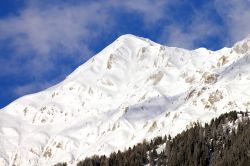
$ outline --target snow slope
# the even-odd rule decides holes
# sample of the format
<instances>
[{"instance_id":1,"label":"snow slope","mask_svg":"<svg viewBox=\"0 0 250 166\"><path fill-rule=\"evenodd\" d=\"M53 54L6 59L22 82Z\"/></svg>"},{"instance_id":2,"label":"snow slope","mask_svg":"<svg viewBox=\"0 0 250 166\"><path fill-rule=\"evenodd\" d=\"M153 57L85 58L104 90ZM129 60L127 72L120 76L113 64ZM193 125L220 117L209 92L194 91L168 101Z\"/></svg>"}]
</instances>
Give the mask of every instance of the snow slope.
<instances>
[{"instance_id":1,"label":"snow slope","mask_svg":"<svg viewBox=\"0 0 250 166\"><path fill-rule=\"evenodd\" d=\"M46 90L20 98L7 106L0 111L0 165L50 165L65 161L74 164L78 161L94 154L108 154L119 149L122 150L146 139L150 139L156 136L168 134L175 135L198 121L206 122L222 113L234 110L246 111L250 106L250 37L238 42L231 48L224 48L215 52L202 48L192 50L163 46L146 39L130 35L123 35L87 62L79 67L62 82Z\"/></svg>"}]
</instances>

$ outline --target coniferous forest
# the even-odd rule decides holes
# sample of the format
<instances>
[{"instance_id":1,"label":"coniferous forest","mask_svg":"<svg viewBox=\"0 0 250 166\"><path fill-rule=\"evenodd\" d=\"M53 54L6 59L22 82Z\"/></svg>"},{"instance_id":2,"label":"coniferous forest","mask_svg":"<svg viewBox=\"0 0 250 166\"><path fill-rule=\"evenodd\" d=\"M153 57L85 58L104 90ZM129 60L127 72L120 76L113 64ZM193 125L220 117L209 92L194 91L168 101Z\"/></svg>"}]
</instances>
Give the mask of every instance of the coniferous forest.
<instances>
[{"instance_id":1,"label":"coniferous forest","mask_svg":"<svg viewBox=\"0 0 250 166\"><path fill-rule=\"evenodd\" d=\"M211 120L210 124L200 125L202 124L197 123L187 130L179 134L173 138L169 136L155 138L149 142L144 141L134 146L123 152L120 151L111 153L109 156L101 155L103 156L93 156L84 160L79 162L76 166L136 166L147 165L166 166L164 165L173 166L227 166L250 166L250 120L247 112L237 112L233 111L222 115L217 118ZM158 146L164 146L163 150L157 152ZM66 163L60 163L56 166L66 166Z\"/></svg>"}]
</instances>

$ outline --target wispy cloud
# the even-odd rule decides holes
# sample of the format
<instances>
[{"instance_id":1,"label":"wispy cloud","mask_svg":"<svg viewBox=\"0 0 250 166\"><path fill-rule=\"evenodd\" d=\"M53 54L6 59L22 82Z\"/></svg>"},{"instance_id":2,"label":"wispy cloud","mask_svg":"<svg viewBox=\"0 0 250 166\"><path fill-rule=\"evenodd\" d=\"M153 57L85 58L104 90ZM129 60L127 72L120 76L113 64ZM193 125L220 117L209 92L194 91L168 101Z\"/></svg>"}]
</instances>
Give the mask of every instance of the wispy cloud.
<instances>
[{"instance_id":1,"label":"wispy cloud","mask_svg":"<svg viewBox=\"0 0 250 166\"><path fill-rule=\"evenodd\" d=\"M180 47L189 49L193 49L197 47L197 43L201 43L203 39L205 41L208 37L215 36L219 33L220 29L219 27L214 26L214 24L202 16L200 15L195 15L194 17L188 25L184 26L177 23L176 23L166 26L162 33L161 37L161 41L165 43L170 46Z\"/></svg>"},{"instance_id":2,"label":"wispy cloud","mask_svg":"<svg viewBox=\"0 0 250 166\"><path fill-rule=\"evenodd\" d=\"M202 45L201 43L208 40L212 37L219 37L223 26L211 18L217 15L216 14L212 12L214 7L212 2L207 2L197 7L194 6L188 2L187 2L190 6L190 10L189 14L191 14L187 17L184 16L182 17L186 19L172 18L169 22L169 24L166 24L163 29L162 33L160 36L160 41L170 46L180 47L190 49L194 49L198 47L196 46ZM179 6L183 5L180 3L178 3Z\"/></svg>"},{"instance_id":3,"label":"wispy cloud","mask_svg":"<svg viewBox=\"0 0 250 166\"><path fill-rule=\"evenodd\" d=\"M187 23L174 20L171 20L169 24L165 25L165 26L159 39L164 43L171 46L176 46L191 49L195 49L199 43L205 42L214 37L220 42L220 46L231 46L236 42L243 39L245 37L250 33L250 9L249 11L250 4L250 0L232 0L224 1L217 0L209 2L200 8L193 8L193 15L188 19ZM213 18L217 17L217 20Z\"/></svg>"},{"instance_id":4,"label":"wispy cloud","mask_svg":"<svg viewBox=\"0 0 250 166\"><path fill-rule=\"evenodd\" d=\"M20 51L26 51L31 49L40 55L47 55L54 51L60 49L64 49L60 51L74 52L77 50L81 50L84 43L89 38L99 34L102 29L107 28L108 25L106 23L108 19L108 14L104 11L99 3L92 3L90 4L84 4L77 6L55 6L47 8L29 7L20 12L19 16L14 16L4 19L0 21L0 39L2 40L8 38L14 39L12 44ZM95 26L95 31L91 30Z\"/></svg>"},{"instance_id":5,"label":"wispy cloud","mask_svg":"<svg viewBox=\"0 0 250 166\"><path fill-rule=\"evenodd\" d=\"M134 0L118 1L112 0L110 1L111 3L110 4L116 7L120 7L120 8L125 10L128 12L140 14L143 18L144 26L149 26L164 18L164 17L168 17L166 7L172 2L168 0L159 0L155 1L149 0Z\"/></svg>"},{"instance_id":6,"label":"wispy cloud","mask_svg":"<svg viewBox=\"0 0 250 166\"><path fill-rule=\"evenodd\" d=\"M249 11L250 5L250 1L248 0L230 0L224 1L216 0L215 3L215 7L223 20L227 26L223 28L227 30L228 30L230 39L228 39L227 43L232 44L237 41L242 39L247 36L250 32L250 9Z\"/></svg>"}]
</instances>

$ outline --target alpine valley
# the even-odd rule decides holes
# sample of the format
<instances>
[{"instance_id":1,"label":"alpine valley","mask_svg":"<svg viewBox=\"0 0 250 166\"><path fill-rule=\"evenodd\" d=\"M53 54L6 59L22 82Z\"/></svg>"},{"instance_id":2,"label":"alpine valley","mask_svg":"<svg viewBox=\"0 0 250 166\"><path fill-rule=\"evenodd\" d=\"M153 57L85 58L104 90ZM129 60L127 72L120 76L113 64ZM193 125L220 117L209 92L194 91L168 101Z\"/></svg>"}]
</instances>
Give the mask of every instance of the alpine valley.
<instances>
[{"instance_id":1,"label":"alpine valley","mask_svg":"<svg viewBox=\"0 0 250 166\"><path fill-rule=\"evenodd\" d=\"M170 135L173 137L192 126L197 122L204 124L224 113L232 111L248 111L250 107L250 36L237 43L231 48L223 48L217 51L213 51L202 48L194 50L163 46L147 39L130 35L123 35L85 63L79 67L62 82L43 91L22 97L0 110L0 166L14 165L18 166L39 165L52 165L62 162L73 165L86 158L95 155L108 155L113 152L122 151L131 147L144 140L150 140L158 136Z\"/></svg>"}]
</instances>

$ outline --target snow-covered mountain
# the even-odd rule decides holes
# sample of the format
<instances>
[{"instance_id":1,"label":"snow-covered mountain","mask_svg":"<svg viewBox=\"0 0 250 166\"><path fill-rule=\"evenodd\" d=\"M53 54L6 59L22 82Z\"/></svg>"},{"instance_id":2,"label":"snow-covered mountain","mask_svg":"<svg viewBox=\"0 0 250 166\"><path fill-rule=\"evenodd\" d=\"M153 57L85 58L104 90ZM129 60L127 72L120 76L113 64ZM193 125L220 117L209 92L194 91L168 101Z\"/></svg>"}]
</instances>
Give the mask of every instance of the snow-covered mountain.
<instances>
[{"instance_id":1,"label":"snow-covered mountain","mask_svg":"<svg viewBox=\"0 0 250 166\"><path fill-rule=\"evenodd\" d=\"M79 67L62 82L41 92L22 97L0 110L0 165L51 165L59 162L66 161L73 164L78 161L94 154L108 154L119 149L122 150L146 139L150 139L160 135L175 135L192 125L193 122L207 122L222 113L234 110L244 111L250 109L250 37L238 42L231 48L226 48L216 51L211 51L204 48L192 50L163 46L149 40L131 35L123 35L90 60Z\"/></svg>"}]
</instances>

